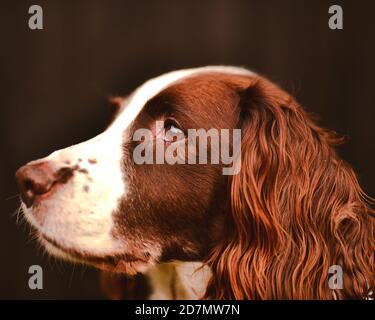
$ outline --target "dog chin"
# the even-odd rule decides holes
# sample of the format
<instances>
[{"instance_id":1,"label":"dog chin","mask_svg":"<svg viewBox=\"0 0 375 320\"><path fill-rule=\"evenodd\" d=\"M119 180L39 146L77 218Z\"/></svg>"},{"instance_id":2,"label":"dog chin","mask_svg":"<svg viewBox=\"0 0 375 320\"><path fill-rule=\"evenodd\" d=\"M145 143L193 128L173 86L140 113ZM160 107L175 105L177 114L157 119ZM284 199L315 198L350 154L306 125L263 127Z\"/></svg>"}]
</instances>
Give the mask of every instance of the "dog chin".
<instances>
[{"instance_id":1,"label":"dog chin","mask_svg":"<svg viewBox=\"0 0 375 320\"><path fill-rule=\"evenodd\" d=\"M58 239L54 236L45 233L35 218L35 209L28 208L22 203L22 210L27 221L32 228L36 232L39 241L49 254L63 260L75 263L88 265L105 271L133 275L137 273L145 273L154 263L151 256L140 255L142 256L135 255L131 253L127 253L125 246L118 241L111 241L112 250L106 245L107 249L99 251L95 250L90 250L89 246L74 246L74 243L64 241L64 239Z\"/></svg>"},{"instance_id":2,"label":"dog chin","mask_svg":"<svg viewBox=\"0 0 375 320\"><path fill-rule=\"evenodd\" d=\"M70 262L84 264L84 261L81 260L68 253L65 251L54 245L50 242L46 240L43 236L39 235L38 239L45 249L50 255L54 256L63 260L70 261Z\"/></svg>"},{"instance_id":3,"label":"dog chin","mask_svg":"<svg viewBox=\"0 0 375 320\"><path fill-rule=\"evenodd\" d=\"M98 269L110 272L132 275L146 272L153 264L150 259L139 258L129 254L122 254L104 255L102 256L93 254L89 252L67 248L64 247L57 242L40 233L37 237L48 253L61 259L72 262L92 266Z\"/></svg>"}]
</instances>

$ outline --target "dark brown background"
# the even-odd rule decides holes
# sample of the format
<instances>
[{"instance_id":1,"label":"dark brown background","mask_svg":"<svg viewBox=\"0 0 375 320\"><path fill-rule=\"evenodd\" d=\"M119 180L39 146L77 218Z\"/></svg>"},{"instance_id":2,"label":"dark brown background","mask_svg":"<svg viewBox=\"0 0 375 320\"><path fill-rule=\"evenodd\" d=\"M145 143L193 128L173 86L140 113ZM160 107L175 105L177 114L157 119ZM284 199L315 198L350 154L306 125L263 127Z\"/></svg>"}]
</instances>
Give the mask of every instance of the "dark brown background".
<instances>
[{"instance_id":1,"label":"dark brown background","mask_svg":"<svg viewBox=\"0 0 375 320\"><path fill-rule=\"evenodd\" d=\"M373 165L375 161L374 136L374 80L375 62L374 29L375 1L276 0L260 1L77 1L18 1L1 1L0 40L1 143L0 172L0 260L0 298L100 298L96 271L55 261L43 256L29 236L23 225L17 226L12 215L18 204L17 198L8 198L17 194L14 176L16 168L28 161L48 154L56 149L76 143L99 133L105 124L108 114L106 99L110 94L126 94L147 79L173 69L211 64L230 64L248 67L271 78L296 95L301 103L320 116L323 124L351 138L340 150L341 155L354 166L364 187L371 196L375 195L375 183ZM31 264L40 264L44 269L44 290L34 291L27 289L28 269ZM344 11L344 31L333 31L328 28L328 7L332 4L342 4ZM32 31L28 29L28 6L38 4L44 8L44 30Z\"/></svg>"}]
</instances>

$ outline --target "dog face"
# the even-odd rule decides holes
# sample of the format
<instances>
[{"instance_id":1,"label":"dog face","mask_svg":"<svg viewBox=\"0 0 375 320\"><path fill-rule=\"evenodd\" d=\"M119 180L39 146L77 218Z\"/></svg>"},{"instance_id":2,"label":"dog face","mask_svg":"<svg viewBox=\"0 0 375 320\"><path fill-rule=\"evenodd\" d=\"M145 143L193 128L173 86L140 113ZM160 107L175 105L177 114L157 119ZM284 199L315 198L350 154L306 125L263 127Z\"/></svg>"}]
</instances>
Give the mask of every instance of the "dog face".
<instances>
[{"instance_id":1,"label":"dog face","mask_svg":"<svg viewBox=\"0 0 375 320\"><path fill-rule=\"evenodd\" d=\"M241 113L238 108L240 87L245 86L252 73L243 69L227 67L206 67L172 72L146 82L127 98L120 101L120 108L116 118L106 131L91 140L54 152L48 157L31 162L17 171L17 178L23 199L22 208L26 218L37 231L41 241L51 253L66 259L84 261L100 268L117 272L133 273L143 271L152 264L172 259L189 260L202 259L220 236L223 228L223 216L228 206L227 191L228 177L222 174L222 164L151 164L139 165L134 162L133 156L137 143L132 138L138 129L148 129L152 133L149 139L168 146L174 143L185 145L189 143L184 134L190 129L235 129ZM165 136L169 130L181 135L179 141L171 141ZM162 121L164 127L161 133L155 130L155 121Z\"/></svg>"},{"instance_id":2,"label":"dog face","mask_svg":"<svg viewBox=\"0 0 375 320\"><path fill-rule=\"evenodd\" d=\"M106 131L91 140L53 153L46 158L34 161L19 169L16 174L23 202L22 207L27 219L36 229L40 240L50 252L64 258L86 262L102 269L129 274L143 272L156 263L174 260L204 262L212 272L204 297L216 299L321 299L367 297L374 286L374 226L374 213L350 166L341 159L333 148L342 141L336 134L319 126L290 95L271 82L246 70L228 67L206 67L172 72L146 82L127 98L121 100L118 115ZM192 130L234 130L241 129L240 151L236 147L236 139L221 139L218 147L213 138L207 139L206 153L212 155L225 148L235 154L233 176L223 174L229 161L194 162L182 161L171 165L169 159L185 160L200 153L201 141L195 146L188 132ZM339 264L345 272L344 289L332 291L327 284L330 266ZM165 162L140 163L143 154L158 156L158 150Z\"/></svg>"}]
</instances>

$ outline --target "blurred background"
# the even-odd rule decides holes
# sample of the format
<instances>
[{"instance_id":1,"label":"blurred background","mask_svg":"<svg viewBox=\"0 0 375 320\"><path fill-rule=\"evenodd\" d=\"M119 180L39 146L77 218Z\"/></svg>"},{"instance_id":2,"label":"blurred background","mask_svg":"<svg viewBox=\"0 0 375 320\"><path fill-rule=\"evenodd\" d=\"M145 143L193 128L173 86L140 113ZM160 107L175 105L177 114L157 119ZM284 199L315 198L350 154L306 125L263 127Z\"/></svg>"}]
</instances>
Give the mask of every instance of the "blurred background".
<instances>
[{"instance_id":1,"label":"blurred background","mask_svg":"<svg viewBox=\"0 0 375 320\"><path fill-rule=\"evenodd\" d=\"M278 0L154 1L82 1L2 0L0 6L0 125L1 156L0 161L0 298L62 299L103 298L99 288L98 273L90 268L75 266L46 257L31 238L25 225L16 223L14 213L19 203L14 176L15 169L28 161L47 155L57 149L74 144L98 134L104 127L109 117L108 96L126 94L149 78L174 69L214 64L224 64L244 66L268 77L296 96L302 105L319 116L323 124L350 138L338 151L355 169L363 186L369 195L375 196L374 91L375 58L374 30L375 1ZM44 290L29 290L28 285L28 267L34 264L42 265L44 272ZM334 4L342 5L344 13L344 30L329 30L328 25L328 7ZM33 3L43 7L44 30L33 30L28 29L28 9Z\"/></svg>"}]
</instances>

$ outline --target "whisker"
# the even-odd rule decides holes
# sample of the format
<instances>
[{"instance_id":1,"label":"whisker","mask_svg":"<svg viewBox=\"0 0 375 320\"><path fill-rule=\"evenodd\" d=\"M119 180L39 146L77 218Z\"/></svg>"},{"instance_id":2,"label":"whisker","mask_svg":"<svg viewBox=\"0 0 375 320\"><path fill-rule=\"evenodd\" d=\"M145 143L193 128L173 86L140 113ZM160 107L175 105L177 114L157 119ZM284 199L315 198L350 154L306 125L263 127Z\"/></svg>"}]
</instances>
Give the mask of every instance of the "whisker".
<instances>
[{"instance_id":1,"label":"whisker","mask_svg":"<svg viewBox=\"0 0 375 320\"><path fill-rule=\"evenodd\" d=\"M23 213L22 205L20 205L14 212L11 216L16 218L16 225L20 225L20 219L22 223L23 222L24 222L23 218L25 217L21 214Z\"/></svg>"},{"instance_id":2,"label":"whisker","mask_svg":"<svg viewBox=\"0 0 375 320\"><path fill-rule=\"evenodd\" d=\"M7 200L14 199L15 198L20 196L20 195L18 192L17 194L10 196L4 199Z\"/></svg>"},{"instance_id":3,"label":"whisker","mask_svg":"<svg viewBox=\"0 0 375 320\"><path fill-rule=\"evenodd\" d=\"M71 275L69 281L68 288L71 288L72 282L74 276L75 266L76 268L76 264L77 263L73 262L73 267Z\"/></svg>"}]
</instances>

